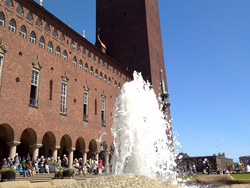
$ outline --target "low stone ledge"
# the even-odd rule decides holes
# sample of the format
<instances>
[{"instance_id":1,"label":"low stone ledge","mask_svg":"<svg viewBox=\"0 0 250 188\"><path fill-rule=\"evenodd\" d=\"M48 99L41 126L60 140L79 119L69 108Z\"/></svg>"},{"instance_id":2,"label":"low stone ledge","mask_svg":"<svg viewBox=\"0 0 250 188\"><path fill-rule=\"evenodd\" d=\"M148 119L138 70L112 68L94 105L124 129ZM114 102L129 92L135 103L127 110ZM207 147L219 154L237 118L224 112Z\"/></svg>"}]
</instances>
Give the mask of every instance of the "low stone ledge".
<instances>
[{"instance_id":1,"label":"low stone ledge","mask_svg":"<svg viewBox=\"0 0 250 188\"><path fill-rule=\"evenodd\" d=\"M10 181L8 182L4 182L0 183L0 188L32 188L31 183L28 181Z\"/></svg>"}]
</instances>

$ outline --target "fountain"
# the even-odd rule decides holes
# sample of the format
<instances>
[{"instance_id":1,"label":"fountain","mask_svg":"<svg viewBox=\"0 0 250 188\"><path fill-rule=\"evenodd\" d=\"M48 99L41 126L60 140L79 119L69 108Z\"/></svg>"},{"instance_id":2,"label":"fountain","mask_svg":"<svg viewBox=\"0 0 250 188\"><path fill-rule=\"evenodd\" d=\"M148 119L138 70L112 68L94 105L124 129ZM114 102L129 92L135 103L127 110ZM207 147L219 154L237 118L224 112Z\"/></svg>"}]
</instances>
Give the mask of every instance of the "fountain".
<instances>
[{"instance_id":1,"label":"fountain","mask_svg":"<svg viewBox=\"0 0 250 188\"><path fill-rule=\"evenodd\" d=\"M133 76L135 80L125 83L122 88L119 96L116 100L114 111L114 118L113 125L111 130L114 137L114 144L115 150L112 159L112 173L117 174L130 173L148 176L149 177L163 181L167 181L172 183L176 182L176 174L173 169L174 169L176 165L174 161L175 159L171 146L172 146L172 140L168 140L167 131L170 125L165 118L155 94L149 83L144 81L140 73L134 72Z\"/></svg>"}]
</instances>

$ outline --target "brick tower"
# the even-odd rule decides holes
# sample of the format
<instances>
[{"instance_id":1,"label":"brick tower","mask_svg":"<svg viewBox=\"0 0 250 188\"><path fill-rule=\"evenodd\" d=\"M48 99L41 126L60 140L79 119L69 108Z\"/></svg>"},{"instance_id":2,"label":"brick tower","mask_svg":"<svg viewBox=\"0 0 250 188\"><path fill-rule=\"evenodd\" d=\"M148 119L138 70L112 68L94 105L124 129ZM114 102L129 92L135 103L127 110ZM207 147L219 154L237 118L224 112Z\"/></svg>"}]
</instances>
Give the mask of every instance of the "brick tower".
<instances>
[{"instance_id":1,"label":"brick tower","mask_svg":"<svg viewBox=\"0 0 250 188\"><path fill-rule=\"evenodd\" d=\"M97 35L96 42L96 46L100 45L102 41L105 45L107 54L117 60L119 64L131 72L136 71L141 72L145 80L149 80L152 84L155 91L156 95L160 94L164 103L164 108L167 114L170 115L167 85L166 78L163 53L161 35L158 5L158 0L97 0L96 5L96 31Z\"/></svg>"}]
</instances>

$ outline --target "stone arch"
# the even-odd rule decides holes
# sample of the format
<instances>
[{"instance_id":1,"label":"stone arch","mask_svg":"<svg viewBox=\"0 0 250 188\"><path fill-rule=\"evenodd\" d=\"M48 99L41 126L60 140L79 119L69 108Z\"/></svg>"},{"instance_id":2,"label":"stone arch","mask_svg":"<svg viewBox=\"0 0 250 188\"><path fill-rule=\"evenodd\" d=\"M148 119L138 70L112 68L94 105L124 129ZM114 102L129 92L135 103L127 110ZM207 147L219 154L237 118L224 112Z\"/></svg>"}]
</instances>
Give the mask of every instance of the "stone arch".
<instances>
[{"instance_id":1,"label":"stone arch","mask_svg":"<svg viewBox=\"0 0 250 188\"><path fill-rule=\"evenodd\" d=\"M74 152L74 158L83 158L83 155L85 151L85 147L86 148L84 139L81 137L79 137L76 142L75 146L76 150Z\"/></svg>"},{"instance_id":2,"label":"stone arch","mask_svg":"<svg viewBox=\"0 0 250 188\"><path fill-rule=\"evenodd\" d=\"M42 146L39 151L39 155L42 156L47 157L51 157L52 155L53 146L54 148L56 144L56 139L54 134L51 132L49 131L45 133L42 140Z\"/></svg>"},{"instance_id":3,"label":"stone arch","mask_svg":"<svg viewBox=\"0 0 250 188\"><path fill-rule=\"evenodd\" d=\"M89 151L87 155L87 159L95 159L95 157L97 153L97 144L95 140L93 138L89 143Z\"/></svg>"},{"instance_id":4,"label":"stone arch","mask_svg":"<svg viewBox=\"0 0 250 188\"><path fill-rule=\"evenodd\" d=\"M22 132L20 140L21 144L17 146L17 152L19 156L23 157L27 156L28 153L31 156L33 154L33 150L32 146L34 146L37 142L37 135L35 131L33 131L35 130L31 128L27 128Z\"/></svg>"},{"instance_id":5,"label":"stone arch","mask_svg":"<svg viewBox=\"0 0 250 188\"><path fill-rule=\"evenodd\" d=\"M72 148L72 142L70 136L68 134L64 134L66 135L62 136L60 143L60 147L59 151L58 156L63 157L64 153L65 154L67 155L69 150L73 149Z\"/></svg>"},{"instance_id":6,"label":"stone arch","mask_svg":"<svg viewBox=\"0 0 250 188\"><path fill-rule=\"evenodd\" d=\"M0 160L1 162L3 158L5 158L9 157L9 151L10 153L8 143L14 140L14 131L12 127L10 125L6 124L1 124L0 127Z\"/></svg>"}]
</instances>

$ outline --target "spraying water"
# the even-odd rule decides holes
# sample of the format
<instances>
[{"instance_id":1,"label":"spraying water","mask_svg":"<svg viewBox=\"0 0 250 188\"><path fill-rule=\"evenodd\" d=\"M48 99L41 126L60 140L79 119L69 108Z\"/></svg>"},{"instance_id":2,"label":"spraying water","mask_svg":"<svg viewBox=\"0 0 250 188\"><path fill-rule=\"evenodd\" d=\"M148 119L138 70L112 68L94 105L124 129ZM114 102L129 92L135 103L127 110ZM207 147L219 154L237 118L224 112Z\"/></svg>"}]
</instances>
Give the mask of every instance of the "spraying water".
<instances>
[{"instance_id":1,"label":"spraying water","mask_svg":"<svg viewBox=\"0 0 250 188\"><path fill-rule=\"evenodd\" d=\"M114 137L114 144L115 150L112 159L112 172L116 174L131 173L143 175L163 181L175 182L176 173L172 170L176 165L174 161L175 157L170 147L172 141L168 140L167 129L171 126L166 120L163 113L160 109L158 101L153 89L152 90L149 83L144 81L140 73L133 72L134 81L125 83L122 88L119 96L116 101L114 112L114 122L111 130Z\"/></svg>"}]
</instances>

